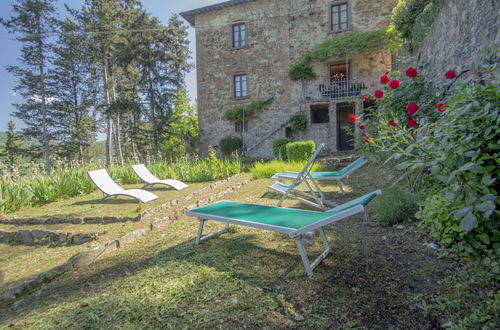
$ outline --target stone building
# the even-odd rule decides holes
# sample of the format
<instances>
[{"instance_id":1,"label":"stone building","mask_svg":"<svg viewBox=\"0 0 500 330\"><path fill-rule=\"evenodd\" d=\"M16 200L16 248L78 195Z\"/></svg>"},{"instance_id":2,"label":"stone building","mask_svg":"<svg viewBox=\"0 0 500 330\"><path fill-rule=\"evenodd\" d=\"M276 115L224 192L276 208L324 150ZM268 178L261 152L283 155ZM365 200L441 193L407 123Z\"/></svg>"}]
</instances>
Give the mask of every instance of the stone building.
<instances>
[{"instance_id":1,"label":"stone building","mask_svg":"<svg viewBox=\"0 0 500 330\"><path fill-rule=\"evenodd\" d=\"M358 129L346 119L349 113L361 114L363 110L363 96L373 92L376 88L380 74L392 68L392 58L391 53L384 49L348 56L344 55L313 63L317 79L305 83L290 80L288 73L290 64L296 63L304 52L325 40L355 31L368 31L381 29L387 26L396 0L232 0L180 13L196 30L196 50L199 119L202 141L202 151L206 152L208 145L217 147L221 139L227 136L242 137L249 156L267 158L272 157L272 141L279 137L289 137L295 140L313 140L318 143L325 143L327 153L351 149L355 146L352 134ZM272 103L255 115L239 123L224 119L225 112L233 107L273 97ZM307 129L293 132L288 121L292 115L302 113L307 120Z\"/></svg>"}]
</instances>

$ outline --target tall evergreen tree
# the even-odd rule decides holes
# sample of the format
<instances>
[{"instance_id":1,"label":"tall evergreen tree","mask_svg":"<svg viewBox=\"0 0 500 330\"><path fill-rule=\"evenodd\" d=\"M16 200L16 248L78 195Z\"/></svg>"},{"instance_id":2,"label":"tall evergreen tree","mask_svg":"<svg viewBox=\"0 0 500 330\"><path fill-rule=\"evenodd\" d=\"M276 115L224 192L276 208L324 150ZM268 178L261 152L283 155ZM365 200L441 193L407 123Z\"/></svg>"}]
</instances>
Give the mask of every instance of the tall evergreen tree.
<instances>
[{"instance_id":1,"label":"tall evergreen tree","mask_svg":"<svg viewBox=\"0 0 500 330\"><path fill-rule=\"evenodd\" d=\"M12 120L8 122L8 127L6 140L4 148L4 155L7 160L8 165L12 166L16 165L21 154L20 142L20 138L19 134L15 130L15 124Z\"/></svg>"},{"instance_id":2,"label":"tall evergreen tree","mask_svg":"<svg viewBox=\"0 0 500 330\"><path fill-rule=\"evenodd\" d=\"M16 108L14 115L25 123L27 127L23 134L33 137L43 142L47 172L50 176L51 168L51 157L50 146L51 134L50 130L54 123L51 117L48 103L51 99L47 89L46 82L47 78L46 73L52 46L49 39L49 33L54 31L54 0L21 0L11 6L15 15L8 19L1 19L0 22L11 32L19 35L15 38L22 43L21 56L19 60L23 66L8 66L7 70L18 77L18 83L14 90L24 97L24 104L13 104Z\"/></svg>"},{"instance_id":3,"label":"tall evergreen tree","mask_svg":"<svg viewBox=\"0 0 500 330\"><path fill-rule=\"evenodd\" d=\"M91 64L85 55L88 46L87 41L79 26L68 18L59 22L60 32L54 51L54 67L50 72L53 79L50 86L57 98L53 105L57 122L57 137L63 151L62 155L77 160L82 164L88 159L96 134L96 124L91 112L92 102L97 98L97 87L95 83L95 75L91 69Z\"/></svg>"}]
</instances>

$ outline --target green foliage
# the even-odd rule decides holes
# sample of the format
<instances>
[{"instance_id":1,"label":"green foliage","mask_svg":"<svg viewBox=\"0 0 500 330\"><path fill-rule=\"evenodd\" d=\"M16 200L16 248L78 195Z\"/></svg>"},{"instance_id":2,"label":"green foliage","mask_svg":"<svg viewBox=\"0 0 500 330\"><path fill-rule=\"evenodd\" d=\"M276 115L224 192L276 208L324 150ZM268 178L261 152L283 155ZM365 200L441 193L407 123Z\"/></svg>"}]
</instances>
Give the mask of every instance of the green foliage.
<instances>
[{"instance_id":1,"label":"green foliage","mask_svg":"<svg viewBox=\"0 0 500 330\"><path fill-rule=\"evenodd\" d=\"M414 52L419 48L420 44L430 30L434 22L445 2L444 0L400 0L393 10L391 21L391 30L394 30L397 35L403 39L409 42L410 51Z\"/></svg>"},{"instance_id":2,"label":"green foliage","mask_svg":"<svg viewBox=\"0 0 500 330\"><path fill-rule=\"evenodd\" d=\"M220 140L219 145L220 143L220 148L222 155L226 156L230 156L236 153L240 154L243 148L243 143L241 139L241 138L229 136L224 138Z\"/></svg>"},{"instance_id":3,"label":"green foliage","mask_svg":"<svg viewBox=\"0 0 500 330\"><path fill-rule=\"evenodd\" d=\"M62 168L53 172L51 176L36 174L21 177L16 179L4 177L0 182L0 214L12 213L23 207L32 206L37 206L79 195L84 195L94 191L96 187L88 176L87 171L101 167L101 165L95 165L87 167ZM147 165L151 172L161 178L172 178L187 182L201 182L222 179L240 173L242 168L239 158L225 159L218 159L213 151L208 158L202 159L186 156L175 162L169 163L161 161L152 162ZM124 166L114 166L107 169L113 179L120 184L136 184L141 182L128 164Z\"/></svg>"},{"instance_id":4,"label":"green foliage","mask_svg":"<svg viewBox=\"0 0 500 330\"><path fill-rule=\"evenodd\" d=\"M387 31L385 30L363 31L355 31L342 34L326 40L314 46L310 54L301 57L298 63L290 65L288 77L293 81L306 81L315 79L316 75L311 64L313 60L319 61L323 61L333 56L342 54L351 55L358 53L366 52L380 48L386 45L390 39L387 36Z\"/></svg>"},{"instance_id":5,"label":"green foliage","mask_svg":"<svg viewBox=\"0 0 500 330\"><path fill-rule=\"evenodd\" d=\"M287 157L290 162L304 161L309 159L315 151L315 145L314 141L300 141L298 142L294 142L286 144L286 149Z\"/></svg>"},{"instance_id":6,"label":"green foliage","mask_svg":"<svg viewBox=\"0 0 500 330\"><path fill-rule=\"evenodd\" d=\"M20 136L15 130L15 125L13 121L8 121L8 129L6 133L6 139L4 149L4 155L8 162L9 166L15 166L17 163L21 153L20 140Z\"/></svg>"},{"instance_id":7,"label":"green foliage","mask_svg":"<svg viewBox=\"0 0 500 330\"><path fill-rule=\"evenodd\" d=\"M290 65L288 75L291 81L308 81L316 79L317 75L315 73L312 65L310 56L305 56L297 63Z\"/></svg>"},{"instance_id":8,"label":"green foliage","mask_svg":"<svg viewBox=\"0 0 500 330\"><path fill-rule=\"evenodd\" d=\"M272 177L274 174L287 171L293 171L297 172L302 170L305 165L305 161L296 161L292 162L280 160L273 160L268 162L256 162L249 170L252 175L252 179L268 178ZM319 170L319 165L314 164L312 168L313 172Z\"/></svg>"},{"instance_id":9,"label":"green foliage","mask_svg":"<svg viewBox=\"0 0 500 330\"><path fill-rule=\"evenodd\" d=\"M251 117L257 113L261 112L266 106L272 103L273 98L269 98L265 100L254 101L249 104L245 105L239 105L232 108L226 111L224 115L225 119L237 122L242 121L244 116L245 120L246 119Z\"/></svg>"},{"instance_id":10,"label":"green foliage","mask_svg":"<svg viewBox=\"0 0 500 330\"><path fill-rule=\"evenodd\" d=\"M348 55L365 52L383 47L386 41L386 30L362 31L355 31L336 36L326 40L312 48L311 55L312 59L319 61L323 61L335 55L347 54Z\"/></svg>"},{"instance_id":11,"label":"green foliage","mask_svg":"<svg viewBox=\"0 0 500 330\"><path fill-rule=\"evenodd\" d=\"M422 203L422 209L417 215L423 225L443 246L452 247L463 254L483 257L500 246L500 232L498 226L498 186L497 182L500 172L497 161L500 157L499 151L500 119L498 112L500 105L500 93L496 81L484 82L483 78L490 77L487 72L480 80L469 80L453 91L454 95L448 102L432 97L437 90L423 80L412 80L393 93L386 94L380 102L374 115L372 141L367 147L373 154L389 156L385 163L403 178L407 178L410 186L414 190L420 190L429 197ZM410 100L420 100L421 109L414 115L418 124L413 129L405 126L404 112L398 99L403 105ZM437 102L450 104L443 112L439 112L436 108ZM398 121L399 127L392 127L387 123L391 118ZM445 91L449 90L450 85L445 85Z\"/></svg>"},{"instance_id":12,"label":"green foliage","mask_svg":"<svg viewBox=\"0 0 500 330\"><path fill-rule=\"evenodd\" d=\"M307 125L307 121L306 117L302 114L295 114L290 117L289 121L292 131L303 131L306 129Z\"/></svg>"},{"instance_id":13,"label":"green foliage","mask_svg":"<svg viewBox=\"0 0 500 330\"><path fill-rule=\"evenodd\" d=\"M292 142L292 140L288 138L278 138L273 140L273 155L275 159L283 160L287 161L286 149L286 145L291 142Z\"/></svg>"},{"instance_id":14,"label":"green foliage","mask_svg":"<svg viewBox=\"0 0 500 330\"><path fill-rule=\"evenodd\" d=\"M373 205L377 219L381 222L388 225L393 225L401 223L413 218L418 209L418 195L410 193L407 189L399 185L394 187L383 189L383 194L374 200Z\"/></svg>"},{"instance_id":15,"label":"green foliage","mask_svg":"<svg viewBox=\"0 0 500 330\"><path fill-rule=\"evenodd\" d=\"M183 156L187 153L195 154L199 151L198 119L196 107L189 104L189 100L183 92L179 91L176 99L175 100L175 105L171 116L172 120L168 127L163 140L163 152L168 156L167 158L172 160L177 159Z\"/></svg>"}]
</instances>

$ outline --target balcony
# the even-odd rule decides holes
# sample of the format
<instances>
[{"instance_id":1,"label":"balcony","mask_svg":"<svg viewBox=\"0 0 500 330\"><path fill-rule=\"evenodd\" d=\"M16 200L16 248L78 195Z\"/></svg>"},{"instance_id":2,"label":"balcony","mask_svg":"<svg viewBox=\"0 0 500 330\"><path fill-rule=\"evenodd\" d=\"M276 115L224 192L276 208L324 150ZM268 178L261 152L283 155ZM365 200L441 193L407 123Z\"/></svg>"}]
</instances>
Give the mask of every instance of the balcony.
<instances>
[{"instance_id":1,"label":"balcony","mask_svg":"<svg viewBox=\"0 0 500 330\"><path fill-rule=\"evenodd\" d=\"M348 79L324 79L322 80L316 80L310 83L305 87L304 94L306 100L331 99L335 99L355 97L362 95L362 90L367 87L362 83L358 82Z\"/></svg>"}]
</instances>

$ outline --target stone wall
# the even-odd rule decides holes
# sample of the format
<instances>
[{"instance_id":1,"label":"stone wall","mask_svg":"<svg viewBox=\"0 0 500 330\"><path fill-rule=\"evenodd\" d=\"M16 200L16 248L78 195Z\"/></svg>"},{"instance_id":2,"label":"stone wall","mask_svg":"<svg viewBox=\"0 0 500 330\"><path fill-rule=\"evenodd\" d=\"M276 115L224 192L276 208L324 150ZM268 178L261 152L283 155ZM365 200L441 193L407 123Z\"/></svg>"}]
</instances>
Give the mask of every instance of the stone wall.
<instances>
[{"instance_id":1,"label":"stone wall","mask_svg":"<svg viewBox=\"0 0 500 330\"><path fill-rule=\"evenodd\" d=\"M288 77L289 64L296 62L302 52L311 48L322 41L339 34L330 32L330 13L331 0L259 0L257 1L203 14L196 17L197 70L199 121L202 138L202 151L206 152L208 145L217 146L221 138L228 136L240 136L235 130L235 124L222 118L225 111L235 106L257 100L273 97L275 101L263 111L248 121L248 132L243 133L246 147L252 147L288 121L291 115L301 111L309 118L309 105L315 99L309 99L309 104L303 102L303 91L300 83L291 81ZM349 0L351 30L358 31L381 29L388 24L391 11L397 0ZM370 93L380 73L391 68L393 61L387 52L380 51L369 54L354 56L351 60L351 79L365 83L369 88L365 92ZM313 139L317 142L326 142L330 151L336 151L337 147L336 141L335 102L328 99L322 101L330 104L330 123L320 126L310 125L308 130L297 135L297 139ZM234 22L245 22L248 30L248 45L240 49L231 49L231 27ZM233 98L233 75L239 72L248 73L250 98L241 100ZM277 134L252 150L251 156L267 158L272 155L272 139L285 136L285 128L277 130ZM320 77L318 81L311 83L316 90L320 80L328 77L328 64L346 60L344 58L332 58L320 63L315 63L316 70ZM354 100L357 105L356 111L361 112L361 95Z\"/></svg>"},{"instance_id":2,"label":"stone wall","mask_svg":"<svg viewBox=\"0 0 500 330\"><path fill-rule=\"evenodd\" d=\"M499 21L500 1L496 0L448 0L443 7L426 38L425 38L415 59L420 57L420 61L429 63L428 72L429 76L436 77L438 81L444 79L444 73L449 70L453 70L458 73L465 70L477 71L480 61L480 56L484 49L492 44L500 45Z\"/></svg>"}]
</instances>

